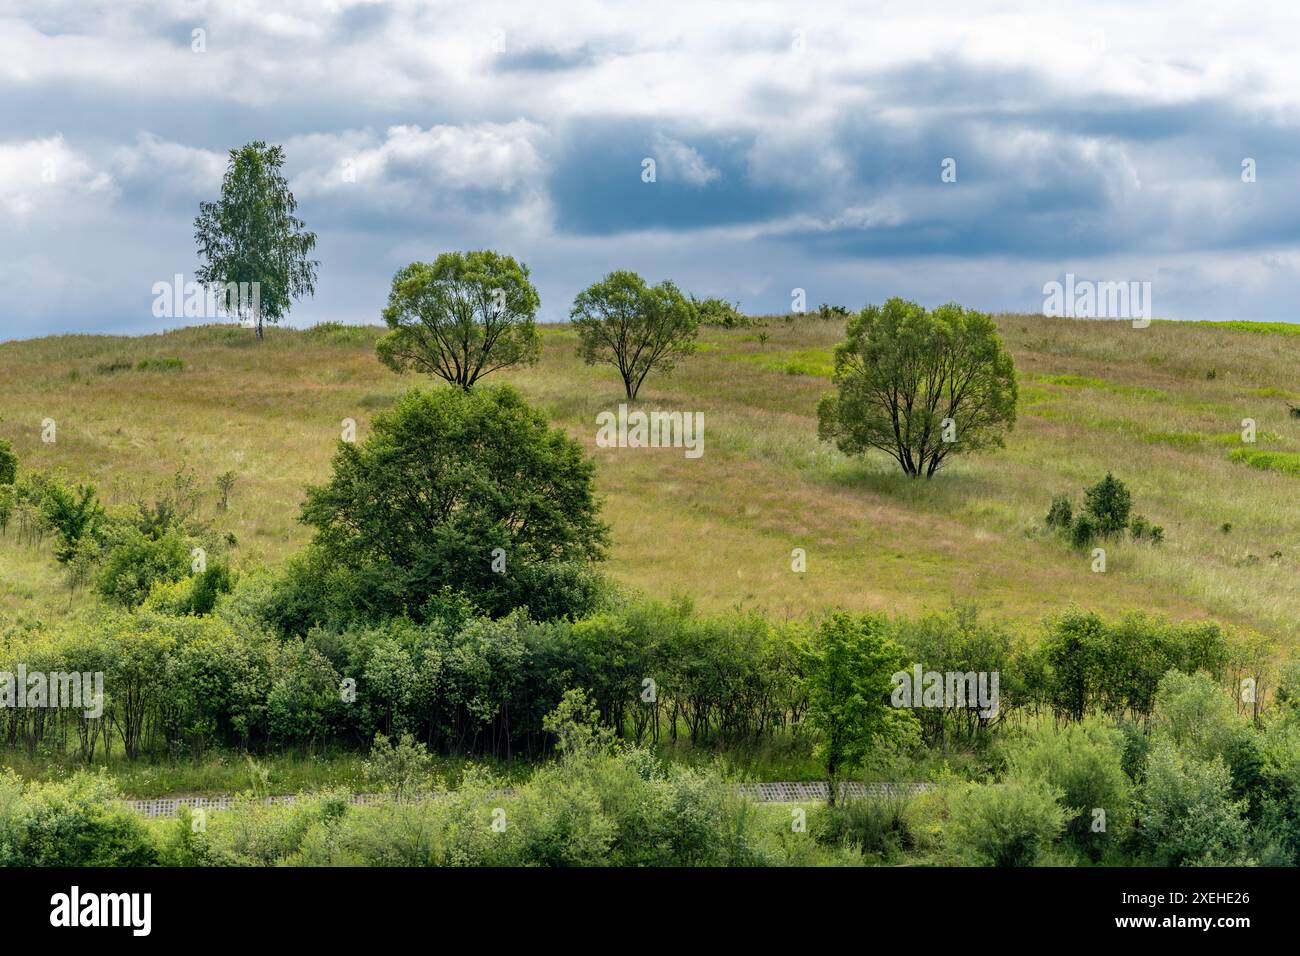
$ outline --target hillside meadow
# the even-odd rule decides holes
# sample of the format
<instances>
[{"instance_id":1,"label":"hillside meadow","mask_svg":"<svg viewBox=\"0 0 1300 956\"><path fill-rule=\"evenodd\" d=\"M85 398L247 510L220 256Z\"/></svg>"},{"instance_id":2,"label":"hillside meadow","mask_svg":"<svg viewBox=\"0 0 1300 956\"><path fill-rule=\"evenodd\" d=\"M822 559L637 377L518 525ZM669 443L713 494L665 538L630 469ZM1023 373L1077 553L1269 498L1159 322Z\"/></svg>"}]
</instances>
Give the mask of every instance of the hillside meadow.
<instances>
[{"instance_id":1,"label":"hillside meadow","mask_svg":"<svg viewBox=\"0 0 1300 956\"><path fill-rule=\"evenodd\" d=\"M592 454L613 540L607 572L653 598L688 595L705 611L744 606L784 619L835 607L912 613L972 602L1031 631L1043 617L1074 602L1107 615L1139 608L1181 619L1210 617L1293 643L1300 623L1300 421L1287 406L1300 401L1300 338L1292 327L1158 322L1140 330L1123 323L1002 315L997 322L1016 363L1020 384L1018 421L1003 450L954 460L932 481L911 481L882 455L852 460L817 439L816 402L829 389L834 345L844 337L843 320L777 316L749 328L704 330L699 353L645 384L637 407L704 412L704 455L688 460L681 449L596 448L596 414L623 401L614 370L582 365L568 327L546 327L540 364L488 379L509 381ZM0 436L11 440L24 466L94 484L103 501L122 504L155 492L182 469L192 469L215 527L234 534L236 564L276 563L308 541L308 529L296 520L306 484L325 480L345 418L354 420L363 439L370 420L409 387L435 383L395 376L374 358L378 328L326 326L304 331L273 328L260 346L248 329L209 325L143 337L69 336L0 343ZM1053 494L1080 495L1110 469L1132 489L1134 510L1165 529L1164 543L1111 542L1104 575L1091 572L1091 558L1046 530L1042 521ZM55 619L97 601L86 588L73 593L49 549L19 546L12 528L0 544L0 613ZM217 514L216 476L229 470L237 476L226 513ZM1241 442L1243 418L1257 422L1257 443ZM806 573L791 570L793 548L807 550ZM44 419L57 422L57 442L41 442Z\"/></svg>"}]
</instances>

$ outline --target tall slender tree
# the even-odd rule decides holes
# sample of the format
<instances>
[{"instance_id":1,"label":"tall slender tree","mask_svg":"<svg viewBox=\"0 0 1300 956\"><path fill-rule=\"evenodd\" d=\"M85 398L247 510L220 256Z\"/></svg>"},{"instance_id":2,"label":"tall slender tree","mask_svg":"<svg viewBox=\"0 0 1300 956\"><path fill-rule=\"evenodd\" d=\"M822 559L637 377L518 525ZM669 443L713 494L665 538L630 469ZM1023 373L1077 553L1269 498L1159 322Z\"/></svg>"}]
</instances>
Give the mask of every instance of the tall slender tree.
<instances>
[{"instance_id":1,"label":"tall slender tree","mask_svg":"<svg viewBox=\"0 0 1300 956\"><path fill-rule=\"evenodd\" d=\"M284 160L283 148L256 141L230 151L219 201L202 203L195 224L195 237L202 262L195 275L199 282L226 290L225 305L243 319L253 320L258 340L262 340L264 321L276 325L289 311L294 300L314 293L319 262L308 257L317 239L295 215L297 203L281 171Z\"/></svg>"}]
</instances>

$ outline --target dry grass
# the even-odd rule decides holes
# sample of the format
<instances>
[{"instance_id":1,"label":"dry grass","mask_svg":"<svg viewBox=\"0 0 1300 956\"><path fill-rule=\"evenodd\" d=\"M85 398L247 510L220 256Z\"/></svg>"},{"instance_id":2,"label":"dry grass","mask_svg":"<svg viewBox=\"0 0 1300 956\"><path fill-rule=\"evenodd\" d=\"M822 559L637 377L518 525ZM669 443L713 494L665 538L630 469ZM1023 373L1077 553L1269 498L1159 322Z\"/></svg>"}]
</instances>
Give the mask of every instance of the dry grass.
<instances>
[{"instance_id":1,"label":"dry grass","mask_svg":"<svg viewBox=\"0 0 1300 956\"><path fill-rule=\"evenodd\" d=\"M504 376L591 449L614 535L610 573L651 595L689 594L703 607L755 606L782 617L833 606L913 611L970 600L1013 620L1034 621L1072 601L1112 613L1140 607L1184 618L1209 615L1288 639L1296 636L1300 614L1300 480L1289 473L1232 460L1243 417L1258 421L1258 452L1300 451L1300 421L1287 413L1299 387L1300 336L1164 322L1139 331L1118 323L1007 315L998 320L1022 376L1020 420L1003 451L955 462L932 482L910 482L882 457L853 461L817 441L815 411L844 323L772 318L763 330L707 331L704 351L642 389L642 406L705 412L705 455L688 461L679 449L596 449L595 414L618 405L621 394L614 371L580 364L568 328L547 328L544 359L534 368ZM295 521L304 484L325 479L343 418L355 418L363 438L371 417L410 384L380 367L372 352L376 330L306 333L273 330L261 347L241 328L199 328L137 339L79 336L0 344L0 435L12 439L25 465L95 483L106 500L122 502L188 464L216 500L215 477L228 469L239 475L228 513L217 520L238 536L241 561L277 561L304 543L307 531ZM1041 520L1053 493L1078 492L1109 469L1131 485L1136 509L1167 529L1163 547L1124 543L1109 547L1107 574L1092 574L1089 558L1042 531ZM0 541L0 609L64 614L70 597L49 556L19 548ZM58 444L41 444L40 421L58 420ZM808 550L807 574L789 570L794 547ZM140 360L173 358L184 367L140 370Z\"/></svg>"}]
</instances>

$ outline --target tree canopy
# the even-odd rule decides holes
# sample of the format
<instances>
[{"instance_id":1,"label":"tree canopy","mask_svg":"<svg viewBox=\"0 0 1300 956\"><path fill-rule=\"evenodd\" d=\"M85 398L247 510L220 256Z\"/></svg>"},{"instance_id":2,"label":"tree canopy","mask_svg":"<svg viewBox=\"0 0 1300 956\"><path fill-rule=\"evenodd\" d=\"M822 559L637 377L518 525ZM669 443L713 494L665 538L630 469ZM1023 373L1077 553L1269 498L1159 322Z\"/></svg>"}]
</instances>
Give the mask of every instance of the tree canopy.
<instances>
[{"instance_id":1,"label":"tree canopy","mask_svg":"<svg viewBox=\"0 0 1300 956\"><path fill-rule=\"evenodd\" d=\"M560 566L591 563L603 557L607 530L598 518L593 466L578 444L529 407L512 388L503 386L469 391L459 389L413 390L373 422L371 436L361 444L340 442L329 483L309 488L300 519L316 529L315 546L354 580L383 581L402 605L398 610L416 613L447 588L465 593L486 610L504 613L527 602L526 590L537 586L537 576Z\"/></svg>"},{"instance_id":2,"label":"tree canopy","mask_svg":"<svg viewBox=\"0 0 1300 956\"><path fill-rule=\"evenodd\" d=\"M541 337L534 320L541 300L530 280L527 266L491 250L441 253L433 263L413 262L396 272L383 318L391 331L377 344L377 354L383 363L398 373L413 371L430 374L467 390L485 374L518 364L535 364L541 352Z\"/></svg>"},{"instance_id":3,"label":"tree canopy","mask_svg":"<svg viewBox=\"0 0 1300 956\"><path fill-rule=\"evenodd\" d=\"M1014 424L1017 392L1014 364L989 315L950 304L928 311L916 303L893 297L881 306L869 306L849 322L847 340L836 348L834 379L839 393L824 397L818 408L820 438L835 442L844 453L857 454L872 448L888 452L909 476L930 478L951 455L1004 445L1003 432Z\"/></svg>"},{"instance_id":4,"label":"tree canopy","mask_svg":"<svg viewBox=\"0 0 1300 956\"><path fill-rule=\"evenodd\" d=\"M887 634L887 623L880 617L855 618L845 613L835 613L822 624L808 652L805 668L809 722L822 734L818 750L826 765L830 785L829 802L834 803L841 774L866 758L878 742L910 724L908 734L916 727L910 711L890 706L891 677L903 664L903 651Z\"/></svg>"},{"instance_id":5,"label":"tree canopy","mask_svg":"<svg viewBox=\"0 0 1300 956\"><path fill-rule=\"evenodd\" d=\"M671 372L677 359L692 353L700 322L698 307L669 280L651 287L636 273L616 270L577 295L570 317L579 337L579 354L588 365L612 364L618 369L628 399L635 399L644 380L651 371Z\"/></svg>"}]
</instances>

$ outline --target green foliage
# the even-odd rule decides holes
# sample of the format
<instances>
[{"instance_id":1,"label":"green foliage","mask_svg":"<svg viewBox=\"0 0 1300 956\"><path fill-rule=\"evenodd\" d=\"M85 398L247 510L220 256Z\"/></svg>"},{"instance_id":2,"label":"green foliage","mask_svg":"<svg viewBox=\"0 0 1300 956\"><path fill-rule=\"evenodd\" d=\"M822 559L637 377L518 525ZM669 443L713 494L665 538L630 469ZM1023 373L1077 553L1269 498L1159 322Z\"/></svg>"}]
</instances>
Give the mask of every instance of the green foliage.
<instances>
[{"instance_id":1,"label":"green foliage","mask_svg":"<svg viewBox=\"0 0 1300 956\"><path fill-rule=\"evenodd\" d=\"M16 482L19 460L8 440L0 438L0 486L11 486Z\"/></svg>"},{"instance_id":2,"label":"green foliage","mask_svg":"<svg viewBox=\"0 0 1300 956\"><path fill-rule=\"evenodd\" d=\"M1232 799L1231 775L1226 764L1218 758L1208 761L1180 753L1173 741L1166 737L1158 737L1155 741L1146 762L1140 817L1140 835L1148 853L1159 865L1240 865L1247 863L1248 825L1245 816L1246 802Z\"/></svg>"},{"instance_id":3,"label":"green foliage","mask_svg":"<svg viewBox=\"0 0 1300 956\"><path fill-rule=\"evenodd\" d=\"M951 455L1004 446L1003 432L1015 423L1017 392L1014 364L989 315L951 304L929 311L914 303L893 297L882 306L869 306L849 322L847 340L836 348L834 381L839 393L823 397L818 409L820 439L833 442L847 455L875 449L887 452L911 477L931 477ZM956 440L945 440L944 420L951 420Z\"/></svg>"},{"instance_id":4,"label":"green foliage","mask_svg":"<svg viewBox=\"0 0 1300 956\"><path fill-rule=\"evenodd\" d=\"M831 305L823 302L818 309L818 316L824 320L843 318L849 317L852 313L848 308L840 305Z\"/></svg>"},{"instance_id":5,"label":"green foliage","mask_svg":"<svg viewBox=\"0 0 1300 956\"><path fill-rule=\"evenodd\" d=\"M216 481L217 487L220 497L217 507L218 512L224 513L228 510L230 494L236 484L237 478L236 474L232 471L226 471L217 477Z\"/></svg>"},{"instance_id":6,"label":"green foliage","mask_svg":"<svg viewBox=\"0 0 1300 956\"><path fill-rule=\"evenodd\" d=\"M1181 752L1204 762L1220 757L1227 762L1240 746L1249 729L1247 720L1238 714L1231 698L1204 672L1189 674L1171 670L1160 681L1156 697L1152 723L1153 734L1167 736Z\"/></svg>"},{"instance_id":7,"label":"green foliage","mask_svg":"<svg viewBox=\"0 0 1300 956\"><path fill-rule=\"evenodd\" d=\"M1108 472L1106 476L1094 486L1085 489L1085 511L1091 517L1098 532L1105 536L1112 536L1124 530L1128 525L1131 508L1131 495L1125 484Z\"/></svg>"},{"instance_id":8,"label":"green foliage","mask_svg":"<svg viewBox=\"0 0 1300 956\"><path fill-rule=\"evenodd\" d=\"M111 779L82 772L61 783L25 783L8 767L0 775L0 865L52 867L115 867L148 866L157 862L158 854L142 821L135 813L112 802L118 796Z\"/></svg>"},{"instance_id":9,"label":"green foliage","mask_svg":"<svg viewBox=\"0 0 1300 956\"><path fill-rule=\"evenodd\" d=\"M352 593L378 590L388 613L420 614L428 601L447 587L466 593L479 606L498 615L529 602L528 587L564 576L554 565L593 562L603 555L607 531L597 516L592 466L579 445L527 406L515 391L505 386L487 390L442 389L432 392L412 391L374 421L370 437L362 444L340 443L330 483L309 488L301 519L316 529L315 554L324 564L317 570ZM580 585L570 588L579 597L591 592Z\"/></svg>"},{"instance_id":10,"label":"green foliage","mask_svg":"<svg viewBox=\"0 0 1300 956\"><path fill-rule=\"evenodd\" d=\"M578 335L578 354L588 364L613 364L619 372L628 400L635 399L642 384L651 371L671 372L677 360L694 352L700 323L699 308L668 280L651 287L636 273L617 270L578 294L570 313L572 324Z\"/></svg>"},{"instance_id":11,"label":"green foliage","mask_svg":"<svg viewBox=\"0 0 1300 956\"><path fill-rule=\"evenodd\" d=\"M402 734L400 739L394 740L376 733L366 765L366 778L379 787L381 792L391 793L396 801L401 802L412 794L417 794L431 790L433 767L433 756L409 733Z\"/></svg>"},{"instance_id":12,"label":"green foliage","mask_svg":"<svg viewBox=\"0 0 1300 956\"><path fill-rule=\"evenodd\" d=\"M1098 532L1098 528L1094 518L1089 513L1081 512L1075 516L1069 529L1071 544L1075 547L1080 549L1085 548L1092 543Z\"/></svg>"},{"instance_id":13,"label":"green foliage","mask_svg":"<svg viewBox=\"0 0 1300 956\"><path fill-rule=\"evenodd\" d=\"M376 346L379 361L398 373L414 371L438 377L467 390L483 375L519 364L534 365L541 353L541 337L534 320L541 299L529 279L528 267L492 250L442 253L433 263L413 262L396 272L383 317L390 331Z\"/></svg>"},{"instance_id":14,"label":"green foliage","mask_svg":"<svg viewBox=\"0 0 1300 956\"><path fill-rule=\"evenodd\" d=\"M60 563L67 564L76 555L79 543L83 537L95 538L100 532L105 513L97 498L93 486L80 486L74 492L56 481L51 481L45 490L43 504L45 520L59 536L60 540L55 550L55 556Z\"/></svg>"},{"instance_id":15,"label":"green foliage","mask_svg":"<svg viewBox=\"0 0 1300 956\"><path fill-rule=\"evenodd\" d=\"M701 325L731 329L746 327L753 324L753 320L740 311L739 303L733 304L726 300L714 297L701 300L692 295L690 301L697 311Z\"/></svg>"},{"instance_id":16,"label":"green foliage","mask_svg":"<svg viewBox=\"0 0 1300 956\"><path fill-rule=\"evenodd\" d=\"M143 603L155 584L178 581L190 573L191 549L186 537L174 529L151 538L133 525L118 526L106 543L103 560L94 577L94 585L100 595L127 608L134 608Z\"/></svg>"},{"instance_id":17,"label":"green foliage","mask_svg":"<svg viewBox=\"0 0 1300 956\"><path fill-rule=\"evenodd\" d=\"M1228 660L1227 637L1214 622L1169 622L1134 613L1109 623L1094 613L1073 609L1048 621L1047 632L1034 655L1044 664L1040 696L1056 716L1076 721L1093 712L1146 717L1152 713L1161 679L1170 669L1190 673L1203 669L1215 677L1223 674Z\"/></svg>"},{"instance_id":18,"label":"green foliage","mask_svg":"<svg viewBox=\"0 0 1300 956\"><path fill-rule=\"evenodd\" d=\"M543 729L556 736L556 749L564 756L586 755L596 751L608 749L613 744L613 733L606 727L602 727L599 720L599 712L583 690L567 690L560 702L543 720Z\"/></svg>"},{"instance_id":19,"label":"green foliage","mask_svg":"<svg viewBox=\"0 0 1300 956\"><path fill-rule=\"evenodd\" d=\"M968 865L1007 866L1033 866L1063 831L1069 813L1059 804L1063 791L1040 779L1013 778L996 784L969 784L959 789L949 801L949 818L944 834L946 846L955 857Z\"/></svg>"},{"instance_id":20,"label":"green foliage","mask_svg":"<svg viewBox=\"0 0 1300 956\"><path fill-rule=\"evenodd\" d=\"M891 675L899 670L903 661L901 648L886 636L886 621L877 617L856 618L838 612L823 623L807 652L805 678L808 697L808 720L822 734L818 750L831 780L830 799L833 804L841 774L864 760L878 744L892 737L905 735L916 726L910 712L893 708L890 703Z\"/></svg>"},{"instance_id":21,"label":"green foliage","mask_svg":"<svg viewBox=\"0 0 1300 956\"><path fill-rule=\"evenodd\" d=\"M10 484L0 484L0 535L7 535L8 526L14 514L17 503L17 496L14 486Z\"/></svg>"},{"instance_id":22,"label":"green foliage","mask_svg":"<svg viewBox=\"0 0 1300 956\"><path fill-rule=\"evenodd\" d=\"M1046 524L1050 527L1061 529L1069 529L1072 524L1073 516L1072 507L1069 497L1065 495L1055 495L1052 500L1046 519Z\"/></svg>"},{"instance_id":23,"label":"green foliage","mask_svg":"<svg viewBox=\"0 0 1300 956\"><path fill-rule=\"evenodd\" d=\"M314 293L318 262L307 257L316 244L316 234L306 231L295 214L297 203L281 171L284 161L283 148L256 141L230 150L219 201L202 203L195 224L195 237L202 262L195 279L208 285L257 284L257 305L236 301L228 304L245 309L245 316L255 319L258 340L263 337L263 322L278 323L289 311L293 300Z\"/></svg>"},{"instance_id":24,"label":"green foliage","mask_svg":"<svg viewBox=\"0 0 1300 956\"><path fill-rule=\"evenodd\" d=\"M923 706L919 697L914 697L911 711L920 725L923 740L930 746L946 746L954 744L976 744L983 740L1005 710L1026 702L1028 689L1015 659L1018 652L1006 628L994 622L981 620L975 608L959 606L944 614L930 614L914 619L898 618L893 622L892 637L904 648L908 662L921 664L923 672L999 674L998 713L982 716L978 707L966 707L967 700L946 702L941 706Z\"/></svg>"},{"instance_id":25,"label":"green foliage","mask_svg":"<svg viewBox=\"0 0 1300 956\"><path fill-rule=\"evenodd\" d=\"M185 364L182 359L175 357L147 357L138 362L136 368L140 371L152 371L167 372L183 370Z\"/></svg>"},{"instance_id":26,"label":"green foliage","mask_svg":"<svg viewBox=\"0 0 1300 956\"><path fill-rule=\"evenodd\" d=\"M901 852L914 848L914 840L907 812L906 799L895 797L878 798L853 798L819 809L809 822L810 831L818 842L830 846L848 846L862 854L885 862L894 860Z\"/></svg>"},{"instance_id":27,"label":"green foliage","mask_svg":"<svg viewBox=\"0 0 1300 956\"><path fill-rule=\"evenodd\" d=\"M233 580L232 574L227 564L215 563L195 576L192 591L191 613L198 615L205 615L211 613L215 606L218 596L231 591Z\"/></svg>"},{"instance_id":28,"label":"green foliage","mask_svg":"<svg viewBox=\"0 0 1300 956\"><path fill-rule=\"evenodd\" d=\"M1074 844L1095 860L1100 858L1107 847L1121 846L1134 819L1132 785L1123 767L1125 740L1123 733L1105 721L1090 718L1082 722L1056 726L1041 724L1031 729L1023 740L1015 739L1004 744L1012 775L1046 783L1060 791L1060 801L1070 814L1064 832Z\"/></svg>"}]
</instances>

